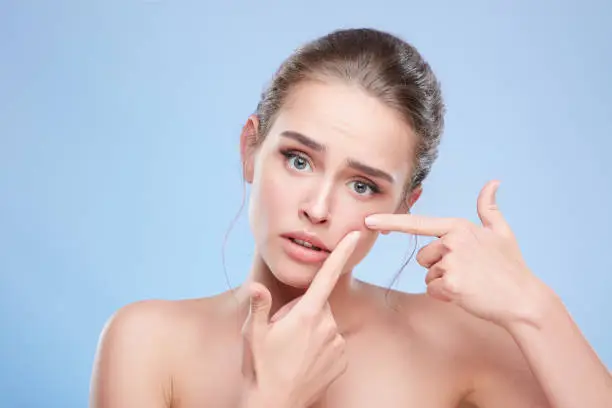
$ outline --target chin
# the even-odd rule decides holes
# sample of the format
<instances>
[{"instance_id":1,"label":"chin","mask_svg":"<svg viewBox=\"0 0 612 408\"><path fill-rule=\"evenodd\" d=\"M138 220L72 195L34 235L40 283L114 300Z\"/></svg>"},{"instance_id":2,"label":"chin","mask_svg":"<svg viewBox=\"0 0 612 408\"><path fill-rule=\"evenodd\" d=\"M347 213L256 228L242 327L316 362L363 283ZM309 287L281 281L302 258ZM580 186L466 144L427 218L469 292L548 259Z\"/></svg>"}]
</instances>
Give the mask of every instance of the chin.
<instances>
[{"instance_id":1,"label":"chin","mask_svg":"<svg viewBox=\"0 0 612 408\"><path fill-rule=\"evenodd\" d=\"M298 263L289 259L279 259L274 262L266 262L271 273L281 284L297 289L305 290L309 287L321 265L307 265Z\"/></svg>"}]
</instances>

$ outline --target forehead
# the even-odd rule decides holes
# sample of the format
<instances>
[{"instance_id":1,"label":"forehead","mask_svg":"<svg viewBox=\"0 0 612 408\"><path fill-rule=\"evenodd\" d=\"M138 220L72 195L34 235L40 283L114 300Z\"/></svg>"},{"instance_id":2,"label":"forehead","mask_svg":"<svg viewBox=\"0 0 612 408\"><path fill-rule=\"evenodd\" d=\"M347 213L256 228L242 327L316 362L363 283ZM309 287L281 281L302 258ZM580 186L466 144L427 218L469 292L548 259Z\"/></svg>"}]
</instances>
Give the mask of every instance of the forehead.
<instances>
[{"instance_id":1,"label":"forehead","mask_svg":"<svg viewBox=\"0 0 612 408\"><path fill-rule=\"evenodd\" d=\"M377 98L370 95L358 86L339 82L308 81L295 87L282 108L270 132L270 137L278 137L278 133L288 130L298 131L326 146L330 154L349 156L404 177L409 172L413 155L416 138L412 130L396 110L386 105Z\"/></svg>"}]
</instances>

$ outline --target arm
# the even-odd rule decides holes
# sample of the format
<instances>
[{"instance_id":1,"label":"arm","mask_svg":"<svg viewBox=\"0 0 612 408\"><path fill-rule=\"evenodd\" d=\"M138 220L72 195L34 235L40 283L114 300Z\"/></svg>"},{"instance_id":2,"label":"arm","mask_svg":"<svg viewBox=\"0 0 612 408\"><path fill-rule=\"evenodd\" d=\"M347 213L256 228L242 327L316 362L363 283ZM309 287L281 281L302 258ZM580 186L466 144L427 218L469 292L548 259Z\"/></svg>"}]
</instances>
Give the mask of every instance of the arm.
<instances>
[{"instance_id":1,"label":"arm","mask_svg":"<svg viewBox=\"0 0 612 408\"><path fill-rule=\"evenodd\" d=\"M478 198L478 214L483 226L461 219L428 217L400 214L369 215L366 221L370 228L382 231L400 231L439 238L421 249L417 255L417 262L429 270L426 276L427 291L432 297L457 304L470 314L503 327L514 340L550 404L556 408L569 408L584 407L595 408L612 407L612 378L582 335L557 297L531 273L522 255L515 235L496 204L495 195L500 182L492 181L483 188ZM518 392L524 389L519 385L511 385Z\"/></svg>"},{"instance_id":2,"label":"arm","mask_svg":"<svg viewBox=\"0 0 612 408\"><path fill-rule=\"evenodd\" d=\"M486 334L493 346L485 352L485 361L475 378L473 392L467 399L478 407L505 408L526 406L560 408L588 407L593 408L612 407L612 377L605 368L578 329L559 299L547 287L538 313L528 320L512 323L500 331L491 331Z\"/></svg>"},{"instance_id":3,"label":"arm","mask_svg":"<svg viewBox=\"0 0 612 408\"><path fill-rule=\"evenodd\" d=\"M141 302L124 307L111 318L102 332L94 364L91 385L90 408L149 407L147 408L165 408L170 406L170 383L168 375L164 372L163 337L159 306L156 302Z\"/></svg>"},{"instance_id":4,"label":"arm","mask_svg":"<svg viewBox=\"0 0 612 408\"><path fill-rule=\"evenodd\" d=\"M565 408L584 407L597 408L612 407L612 377L588 343L558 297L547 289L538 314L530 321L512 323L507 329L521 350L552 406L556 408Z\"/></svg>"}]
</instances>

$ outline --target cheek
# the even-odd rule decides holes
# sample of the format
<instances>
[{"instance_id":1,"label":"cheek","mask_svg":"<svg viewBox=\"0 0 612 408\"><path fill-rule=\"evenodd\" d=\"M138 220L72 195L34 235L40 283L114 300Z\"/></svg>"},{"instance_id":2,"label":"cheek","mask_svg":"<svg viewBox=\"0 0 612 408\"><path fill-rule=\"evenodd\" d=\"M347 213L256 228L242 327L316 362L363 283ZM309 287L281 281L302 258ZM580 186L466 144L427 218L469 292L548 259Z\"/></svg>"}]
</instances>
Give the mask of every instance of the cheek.
<instances>
[{"instance_id":1,"label":"cheek","mask_svg":"<svg viewBox=\"0 0 612 408\"><path fill-rule=\"evenodd\" d=\"M365 203L356 204L354 200L351 205L347 205L336 219L336 224L342 230L337 233L340 238L352 231L361 231L361 236L360 241L351 258L351 264L355 265L361 261L368 253L374 245L379 233L366 227L364 220L368 216L377 212Z\"/></svg>"},{"instance_id":2,"label":"cheek","mask_svg":"<svg viewBox=\"0 0 612 408\"><path fill-rule=\"evenodd\" d=\"M335 235L340 238L352 231L361 231L361 239L351 259L351 264L356 265L367 255L374 245L380 233L366 227L365 222L365 218L370 215L380 213L392 213L396 211L397 203L397 199L395 196L381 197L371 200L358 201L355 197L348 195L343 195L338 202L339 206L335 210L336 216L334 221L338 229Z\"/></svg>"},{"instance_id":3,"label":"cheek","mask_svg":"<svg viewBox=\"0 0 612 408\"><path fill-rule=\"evenodd\" d=\"M337 205L334 209L335 216L333 221L344 231L347 233L354 230L361 231L363 236L371 236L373 240L377 235L374 231L366 227L365 222L365 217L378 213L394 213L395 207L393 197L376 198L368 200L361 200L349 194L343 192L342 196L337 201Z\"/></svg>"},{"instance_id":4,"label":"cheek","mask_svg":"<svg viewBox=\"0 0 612 408\"><path fill-rule=\"evenodd\" d=\"M249 216L253 232L258 236L262 237L282 226L283 219L287 218L291 211L296 205L294 201L296 184L288 182L286 172L271 160L259 162L255 177L252 186L249 207Z\"/></svg>"}]
</instances>

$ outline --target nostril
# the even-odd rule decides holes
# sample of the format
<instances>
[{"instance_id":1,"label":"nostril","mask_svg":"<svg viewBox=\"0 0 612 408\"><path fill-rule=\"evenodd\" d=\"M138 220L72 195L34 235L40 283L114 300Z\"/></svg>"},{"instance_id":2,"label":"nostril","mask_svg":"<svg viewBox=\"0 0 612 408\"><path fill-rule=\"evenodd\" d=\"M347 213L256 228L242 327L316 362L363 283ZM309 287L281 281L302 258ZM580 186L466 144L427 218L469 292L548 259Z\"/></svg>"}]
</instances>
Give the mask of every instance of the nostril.
<instances>
[{"instance_id":1,"label":"nostril","mask_svg":"<svg viewBox=\"0 0 612 408\"><path fill-rule=\"evenodd\" d=\"M313 223L320 224L326 222L328 218L327 215L320 215L307 212L305 212L305 216Z\"/></svg>"}]
</instances>

